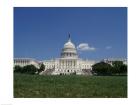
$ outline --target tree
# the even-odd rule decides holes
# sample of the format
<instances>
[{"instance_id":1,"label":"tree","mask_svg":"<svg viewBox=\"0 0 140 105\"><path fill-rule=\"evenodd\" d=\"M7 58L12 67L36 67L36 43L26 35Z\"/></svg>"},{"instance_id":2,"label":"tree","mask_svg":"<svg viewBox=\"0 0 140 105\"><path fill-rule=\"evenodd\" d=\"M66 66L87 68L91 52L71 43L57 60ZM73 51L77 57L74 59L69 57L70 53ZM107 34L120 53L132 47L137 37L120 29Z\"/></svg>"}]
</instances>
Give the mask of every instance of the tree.
<instances>
[{"instance_id":1,"label":"tree","mask_svg":"<svg viewBox=\"0 0 140 105\"><path fill-rule=\"evenodd\" d=\"M14 72L19 73L22 71L22 67L17 65L17 66L14 67Z\"/></svg>"},{"instance_id":2,"label":"tree","mask_svg":"<svg viewBox=\"0 0 140 105\"><path fill-rule=\"evenodd\" d=\"M102 75L111 75L112 71L112 66L110 64L103 62L99 62L101 63L98 63L92 66L92 72L93 74Z\"/></svg>"},{"instance_id":3,"label":"tree","mask_svg":"<svg viewBox=\"0 0 140 105\"><path fill-rule=\"evenodd\" d=\"M121 67L123 64L123 62L121 61L114 61L113 63L112 61L113 69L113 73L117 74L121 75L119 74L123 71L121 71Z\"/></svg>"},{"instance_id":4,"label":"tree","mask_svg":"<svg viewBox=\"0 0 140 105\"><path fill-rule=\"evenodd\" d=\"M38 70L38 74L43 71L45 70L45 64L44 66L43 62Z\"/></svg>"},{"instance_id":5,"label":"tree","mask_svg":"<svg viewBox=\"0 0 140 105\"><path fill-rule=\"evenodd\" d=\"M127 75L127 65L124 64L120 67L121 73L126 73Z\"/></svg>"},{"instance_id":6,"label":"tree","mask_svg":"<svg viewBox=\"0 0 140 105\"><path fill-rule=\"evenodd\" d=\"M26 65L28 66L24 66L21 72L22 73L30 74L34 74L39 70L33 65Z\"/></svg>"}]
</instances>

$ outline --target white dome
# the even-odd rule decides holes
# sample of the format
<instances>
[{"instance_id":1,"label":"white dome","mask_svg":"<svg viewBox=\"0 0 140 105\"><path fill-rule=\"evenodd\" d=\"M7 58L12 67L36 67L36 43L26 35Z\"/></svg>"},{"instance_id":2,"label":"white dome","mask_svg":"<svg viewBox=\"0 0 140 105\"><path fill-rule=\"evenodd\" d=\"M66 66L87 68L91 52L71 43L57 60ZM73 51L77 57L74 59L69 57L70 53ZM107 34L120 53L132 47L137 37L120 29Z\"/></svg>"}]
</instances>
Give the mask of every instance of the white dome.
<instances>
[{"instance_id":1,"label":"white dome","mask_svg":"<svg viewBox=\"0 0 140 105\"><path fill-rule=\"evenodd\" d=\"M75 49L75 45L69 40L68 42L64 44L64 50L66 48L70 48Z\"/></svg>"},{"instance_id":2,"label":"white dome","mask_svg":"<svg viewBox=\"0 0 140 105\"><path fill-rule=\"evenodd\" d=\"M77 52L74 44L71 42L70 37L69 35L69 38L68 43L67 41L64 45L64 48L62 49L61 56L63 58L67 58L68 57L73 58L77 57L75 58L79 57L77 56Z\"/></svg>"}]
</instances>

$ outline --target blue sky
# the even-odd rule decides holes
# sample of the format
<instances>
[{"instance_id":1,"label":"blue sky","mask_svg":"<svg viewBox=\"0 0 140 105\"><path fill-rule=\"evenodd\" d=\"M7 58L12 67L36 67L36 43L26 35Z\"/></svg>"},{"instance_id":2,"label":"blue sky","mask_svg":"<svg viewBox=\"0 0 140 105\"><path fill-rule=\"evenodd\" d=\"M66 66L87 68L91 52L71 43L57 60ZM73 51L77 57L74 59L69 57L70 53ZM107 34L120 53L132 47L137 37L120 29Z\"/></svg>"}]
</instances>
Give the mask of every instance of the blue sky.
<instances>
[{"instance_id":1,"label":"blue sky","mask_svg":"<svg viewBox=\"0 0 140 105\"><path fill-rule=\"evenodd\" d=\"M127 58L127 8L123 7L118 7L114 8L112 7L108 7L78 8L55 8L53 7L49 8L35 7L37 8L29 7L15 7L14 10L14 57L25 57L34 58L38 60L43 60L60 57L60 52L63 47L64 43L66 43L68 39L68 32L70 32L72 41L78 49L78 53L80 58L88 59L99 60L106 58Z\"/></svg>"}]
</instances>

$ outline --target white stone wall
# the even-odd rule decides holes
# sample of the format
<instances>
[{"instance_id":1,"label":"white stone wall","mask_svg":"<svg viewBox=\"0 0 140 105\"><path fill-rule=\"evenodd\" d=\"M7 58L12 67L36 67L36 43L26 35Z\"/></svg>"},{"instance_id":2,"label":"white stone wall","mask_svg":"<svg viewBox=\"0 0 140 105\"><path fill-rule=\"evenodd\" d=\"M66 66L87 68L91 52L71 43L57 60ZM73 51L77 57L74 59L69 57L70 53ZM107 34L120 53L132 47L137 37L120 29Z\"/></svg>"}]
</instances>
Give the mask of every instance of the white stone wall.
<instances>
[{"instance_id":1,"label":"white stone wall","mask_svg":"<svg viewBox=\"0 0 140 105\"><path fill-rule=\"evenodd\" d=\"M92 61L88 60L82 60L81 63L81 69L92 69L92 65L96 64L95 63L95 61L90 60Z\"/></svg>"},{"instance_id":2,"label":"white stone wall","mask_svg":"<svg viewBox=\"0 0 140 105\"><path fill-rule=\"evenodd\" d=\"M19 66L23 67L29 65L33 65L37 68L39 68L39 62L36 61L36 60L29 58L15 58L14 61L14 66Z\"/></svg>"},{"instance_id":3,"label":"white stone wall","mask_svg":"<svg viewBox=\"0 0 140 105\"><path fill-rule=\"evenodd\" d=\"M53 69L55 66L55 61L53 60L47 60L49 61L44 61L43 64L45 65L45 69Z\"/></svg>"},{"instance_id":4,"label":"white stone wall","mask_svg":"<svg viewBox=\"0 0 140 105\"><path fill-rule=\"evenodd\" d=\"M127 59L117 58L109 58L107 59L103 59L102 61L111 65L113 65L111 64L115 61L122 61L123 63L123 64L127 65Z\"/></svg>"},{"instance_id":5,"label":"white stone wall","mask_svg":"<svg viewBox=\"0 0 140 105\"><path fill-rule=\"evenodd\" d=\"M60 73L63 74L69 74L77 72L75 73L78 75L82 74L82 69L92 69L91 65L92 66L94 63L95 65L95 61L88 61L90 60L86 61L88 60L75 59L61 58L56 58L58 59L51 60L47 60L43 62L45 66L45 70L51 69L54 70L52 74L55 75L59 75Z\"/></svg>"}]
</instances>

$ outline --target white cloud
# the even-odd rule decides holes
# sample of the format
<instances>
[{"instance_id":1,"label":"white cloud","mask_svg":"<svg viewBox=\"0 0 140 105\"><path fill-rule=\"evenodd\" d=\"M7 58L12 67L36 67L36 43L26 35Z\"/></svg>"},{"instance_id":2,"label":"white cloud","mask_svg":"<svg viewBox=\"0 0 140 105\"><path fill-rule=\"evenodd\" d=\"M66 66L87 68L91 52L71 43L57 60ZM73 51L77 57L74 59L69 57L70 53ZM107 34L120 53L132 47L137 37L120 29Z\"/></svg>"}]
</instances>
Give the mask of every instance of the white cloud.
<instances>
[{"instance_id":1,"label":"white cloud","mask_svg":"<svg viewBox=\"0 0 140 105\"><path fill-rule=\"evenodd\" d=\"M82 43L78 45L77 48L78 50L85 51L95 51L95 48L93 47L91 47L87 44L89 43Z\"/></svg>"},{"instance_id":2,"label":"white cloud","mask_svg":"<svg viewBox=\"0 0 140 105\"><path fill-rule=\"evenodd\" d=\"M104 48L108 50L112 48L112 46L106 46L106 47Z\"/></svg>"}]
</instances>

